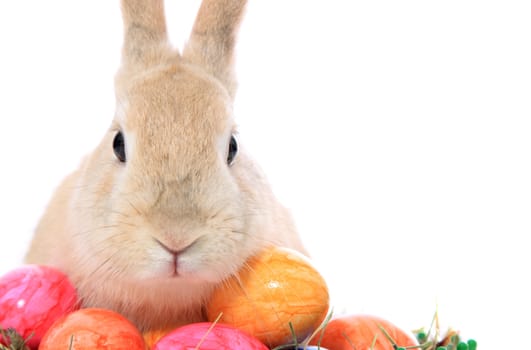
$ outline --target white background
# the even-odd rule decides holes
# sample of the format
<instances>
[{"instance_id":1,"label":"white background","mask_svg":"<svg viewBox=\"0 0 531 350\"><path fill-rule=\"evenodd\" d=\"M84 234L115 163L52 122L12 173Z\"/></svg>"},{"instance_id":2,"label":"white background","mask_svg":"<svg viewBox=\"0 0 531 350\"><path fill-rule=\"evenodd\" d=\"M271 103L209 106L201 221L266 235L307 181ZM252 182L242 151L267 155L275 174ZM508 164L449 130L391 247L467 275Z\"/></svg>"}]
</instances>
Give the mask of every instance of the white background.
<instances>
[{"instance_id":1,"label":"white background","mask_svg":"<svg viewBox=\"0 0 531 350\"><path fill-rule=\"evenodd\" d=\"M337 313L370 312L381 316L407 329L428 326L437 304L442 325L459 328L464 336L478 339L481 349L509 348L518 342L525 347L530 324L530 246L526 239L531 231L531 11L524 1L268 1L252 1L242 28L239 45L238 70L240 86L236 111L242 137L268 175L279 198L291 209L317 266L328 281ZM0 274L19 265L34 227L57 183L97 144L110 122L114 111L113 76L119 62L122 29L118 1L35 1L0 2L0 248ZM198 1L170 1L167 7L172 38L178 47L183 44L194 16Z\"/></svg>"}]
</instances>

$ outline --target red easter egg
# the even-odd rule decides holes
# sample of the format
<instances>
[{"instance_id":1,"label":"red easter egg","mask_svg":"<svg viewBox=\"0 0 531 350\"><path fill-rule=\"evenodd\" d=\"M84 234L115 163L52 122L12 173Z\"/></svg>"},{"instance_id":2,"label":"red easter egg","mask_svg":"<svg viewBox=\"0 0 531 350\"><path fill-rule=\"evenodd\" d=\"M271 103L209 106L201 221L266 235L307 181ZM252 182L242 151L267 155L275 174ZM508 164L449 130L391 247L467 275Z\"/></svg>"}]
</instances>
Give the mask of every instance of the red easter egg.
<instances>
[{"instance_id":1,"label":"red easter egg","mask_svg":"<svg viewBox=\"0 0 531 350\"><path fill-rule=\"evenodd\" d=\"M312 340L310 344L319 345L331 350L373 349L374 350L395 350L393 343L389 340L381 329L382 327L395 343L399 347L415 346L418 345L414 338L387 320L371 315L359 314L361 315L351 315L339 317L330 321L323 330L324 334L319 333Z\"/></svg>"},{"instance_id":2,"label":"red easter egg","mask_svg":"<svg viewBox=\"0 0 531 350\"><path fill-rule=\"evenodd\" d=\"M39 265L24 265L0 277L0 328L13 328L25 338L32 335L27 344L32 349L36 350L43 335L57 319L78 308L78 299L76 291L73 285L65 274L55 268Z\"/></svg>"},{"instance_id":3,"label":"red easter egg","mask_svg":"<svg viewBox=\"0 0 531 350\"><path fill-rule=\"evenodd\" d=\"M326 316L329 310L329 294L325 280L313 266L308 258L293 250L285 248L273 247L249 259L237 275L221 284L214 292L210 301L207 306L207 316L209 321L215 320L221 313L221 322L231 325L257 338L270 347L275 347L293 342L293 330L299 342L303 340L317 329Z\"/></svg>"},{"instance_id":4,"label":"red easter egg","mask_svg":"<svg viewBox=\"0 0 531 350\"><path fill-rule=\"evenodd\" d=\"M159 340L151 350L188 350L192 349L211 350L269 350L266 346L257 339L231 326L219 323L202 322L187 325L176 329Z\"/></svg>"},{"instance_id":5,"label":"red easter egg","mask_svg":"<svg viewBox=\"0 0 531 350\"><path fill-rule=\"evenodd\" d=\"M131 322L121 315L111 310L94 308L87 308L78 310L67 315L57 321L46 333L42 339L39 350L54 350L58 349L79 350L145 350L145 344L142 336L140 332Z\"/></svg>"}]
</instances>

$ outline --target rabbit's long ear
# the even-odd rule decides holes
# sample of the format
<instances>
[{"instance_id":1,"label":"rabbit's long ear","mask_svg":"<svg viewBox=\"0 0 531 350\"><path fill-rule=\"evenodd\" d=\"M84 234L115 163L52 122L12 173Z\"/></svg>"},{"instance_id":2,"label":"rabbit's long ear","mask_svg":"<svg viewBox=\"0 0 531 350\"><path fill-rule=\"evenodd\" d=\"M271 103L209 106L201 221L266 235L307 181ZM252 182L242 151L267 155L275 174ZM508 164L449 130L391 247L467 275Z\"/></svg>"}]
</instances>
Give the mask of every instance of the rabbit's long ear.
<instances>
[{"instance_id":1,"label":"rabbit's long ear","mask_svg":"<svg viewBox=\"0 0 531 350\"><path fill-rule=\"evenodd\" d=\"M121 7L124 26L124 38L122 54L123 63L128 64L138 64L142 65L147 64L160 55L160 49L168 44L166 25L166 21L164 13L164 0L121 0Z\"/></svg>"},{"instance_id":2,"label":"rabbit's long ear","mask_svg":"<svg viewBox=\"0 0 531 350\"><path fill-rule=\"evenodd\" d=\"M234 71L234 51L237 32L242 19L247 0L203 0L198 12L189 40L186 45L183 52L183 57L188 60L201 66L220 80L226 87L233 98L237 87Z\"/></svg>"}]
</instances>

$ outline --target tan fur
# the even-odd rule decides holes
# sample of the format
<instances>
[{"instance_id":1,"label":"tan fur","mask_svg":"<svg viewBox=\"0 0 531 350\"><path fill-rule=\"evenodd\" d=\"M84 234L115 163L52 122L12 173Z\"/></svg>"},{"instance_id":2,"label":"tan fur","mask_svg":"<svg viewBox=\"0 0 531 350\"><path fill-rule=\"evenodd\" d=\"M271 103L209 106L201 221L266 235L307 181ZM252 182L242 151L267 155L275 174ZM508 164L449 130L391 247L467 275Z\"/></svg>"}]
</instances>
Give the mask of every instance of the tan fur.
<instances>
[{"instance_id":1,"label":"tan fur","mask_svg":"<svg viewBox=\"0 0 531 350\"><path fill-rule=\"evenodd\" d=\"M38 226L26 257L27 262L57 266L68 274L76 285L85 306L106 307L122 313L143 330L156 329L202 320L202 308L213 287L238 270L249 256L270 244L287 246L305 252L289 214L276 200L265 178L242 146L232 167L226 164L228 145L235 126L232 114L232 104L236 86L232 64L236 32L244 9L245 1L204 1L199 11L190 40L182 56L168 46L162 0L123 0L124 38L122 66L116 76L116 114L111 126L99 145L58 188ZM121 163L114 156L112 144L118 129L124 133L128 161Z\"/></svg>"}]
</instances>

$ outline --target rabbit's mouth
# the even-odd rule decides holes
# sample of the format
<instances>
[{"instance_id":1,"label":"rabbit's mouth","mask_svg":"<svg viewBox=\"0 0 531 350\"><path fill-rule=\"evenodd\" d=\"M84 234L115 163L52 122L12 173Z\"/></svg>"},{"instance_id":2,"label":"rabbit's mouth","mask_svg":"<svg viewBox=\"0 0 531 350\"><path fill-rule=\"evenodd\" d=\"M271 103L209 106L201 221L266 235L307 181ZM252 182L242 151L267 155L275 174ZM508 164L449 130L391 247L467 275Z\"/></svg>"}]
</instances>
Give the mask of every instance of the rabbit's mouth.
<instances>
[{"instance_id":1,"label":"rabbit's mouth","mask_svg":"<svg viewBox=\"0 0 531 350\"><path fill-rule=\"evenodd\" d=\"M169 245L164 243L160 240L155 238L155 240L160 247L166 252L169 257L167 265L167 269L169 272L169 278L178 277L183 274L179 272L179 268L181 257L188 249L194 245L197 240L195 240L188 244L186 244L179 248L174 248Z\"/></svg>"},{"instance_id":2,"label":"rabbit's mouth","mask_svg":"<svg viewBox=\"0 0 531 350\"><path fill-rule=\"evenodd\" d=\"M162 282L200 284L215 284L219 283L238 270L240 265L233 246L227 245L223 248L218 248L224 243L214 242L205 235L181 244L170 245L158 239L154 239L154 243L147 249L145 258L138 262L137 268L126 272L130 277L140 281L151 280L155 283Z\"/></svg>"}]
</instances>

